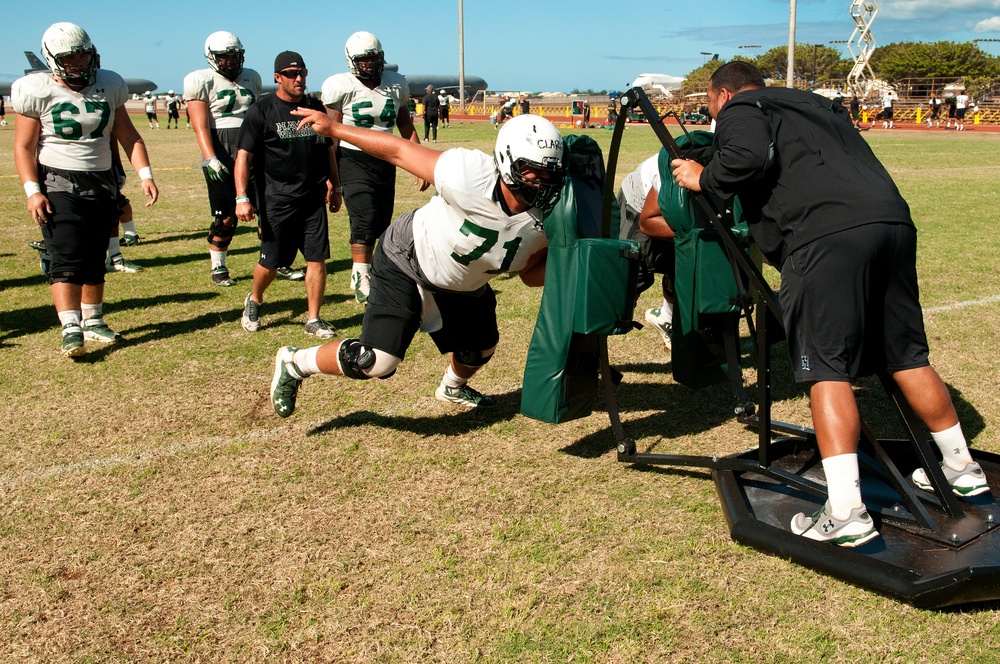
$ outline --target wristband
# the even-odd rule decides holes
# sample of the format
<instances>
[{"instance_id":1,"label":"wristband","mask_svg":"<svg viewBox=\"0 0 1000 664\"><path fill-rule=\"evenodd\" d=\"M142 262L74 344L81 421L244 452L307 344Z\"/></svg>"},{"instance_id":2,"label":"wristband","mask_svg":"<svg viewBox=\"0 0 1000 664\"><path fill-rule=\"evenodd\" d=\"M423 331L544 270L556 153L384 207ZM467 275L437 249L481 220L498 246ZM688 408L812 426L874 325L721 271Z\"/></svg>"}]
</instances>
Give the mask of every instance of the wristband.
<instances>
[{"instance_id":1,"label":"wristband","mask_svg":"<svg viewBox=\"0 0 1000 664\"><path fill-rule=\"evenodd\" d=\"M343 192L343 188L340 186L338 186L333 188L333 191L337 193L341 193Z\"/></svg>"},{"instance_id":2,"label":"wristband","mask_svg":"<svg viewBox=\"0 0 1000 664\"><path fill-rule=\"evenodd\" d=\"M250 203L250 201L249 197L245 196L237 196L235 200L236 204L243 203Z\"/></svg>"},{"instance_id":3,"label":"wristband","mask_svg":"<svg viewBox=\"0 0 1000 664\"><path fill-rule=\"evenodd\" d=\"M30 181L23 184L23 187L27 197L29 198L35 194L41 193L40 186L38 182Z\"/></svg>"},{"instance_id":4,"label":"wristband","mask_svg":"<svg viewBox=\"0 0 1000 664\"><path fill-rule=\"evenodd\" d=\"M152 180L153 178L151 168L147 166L139 169L139 175L140 179L145 180L147 179Z\"/></svg>"}]
</instances>

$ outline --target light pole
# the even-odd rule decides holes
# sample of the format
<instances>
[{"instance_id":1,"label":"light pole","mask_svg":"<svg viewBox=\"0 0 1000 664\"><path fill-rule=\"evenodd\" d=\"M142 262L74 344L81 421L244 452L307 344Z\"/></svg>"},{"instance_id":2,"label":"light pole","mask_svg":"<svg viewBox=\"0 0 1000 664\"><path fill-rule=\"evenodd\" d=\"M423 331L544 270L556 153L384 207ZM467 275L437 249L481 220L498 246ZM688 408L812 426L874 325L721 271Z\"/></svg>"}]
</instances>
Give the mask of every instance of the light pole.
<instances>
[{"instance_id":1,"label":"light pole","mask_svg":"<svg viewBox=\"0 0 1000 664\"><path fill-rule=\"evenodd\" d=\"M794 87L793 81L795 58L795 39L796 17L796 0L790 0L790 12L788 38L786 79L786 87L790 88Z\"/></svg>"},{"instance_id":2,"label":"light pole","mask_svg":"<svg viewBox=\"0 0 1000 664\"><path fill-rule=\"evenodd\" d=\"M707 63L708 57L714 55L710 52L700 52L700 54L704 56L703 65Z\"/></svg>"},{"instance_id":3,"label":"light pole","mask_svg":"<svg viewBox=\"0 0 1000 664\"><path fill-rule=\"evenodd\" d=\"M464 28L463 5L463 0L458 0L458 8L459 66L459 97L460 107L463 113L465 112L465 84L464 61Z\"/></svg>"}]
</instances>

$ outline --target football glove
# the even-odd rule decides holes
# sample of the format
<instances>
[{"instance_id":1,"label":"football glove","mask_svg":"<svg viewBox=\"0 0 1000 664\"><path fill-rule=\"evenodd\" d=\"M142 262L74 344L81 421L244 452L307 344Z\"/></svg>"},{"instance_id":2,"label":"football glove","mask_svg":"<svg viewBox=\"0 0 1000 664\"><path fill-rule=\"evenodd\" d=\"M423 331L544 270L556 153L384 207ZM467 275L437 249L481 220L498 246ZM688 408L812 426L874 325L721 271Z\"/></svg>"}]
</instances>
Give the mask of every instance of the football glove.
<instances>
[{"instance_id":1,"label":"football glove","mask_svg":"<svg viewBox=\"0 0 1000 664\"><path fill-rule=\"evenodd\" d=\"M216 181L222 181L224 177L229 171L214 154L211 158L203 159L202 165L203 169L207 169L207 173L209 178Z\"/></svg>"}]
</instances>

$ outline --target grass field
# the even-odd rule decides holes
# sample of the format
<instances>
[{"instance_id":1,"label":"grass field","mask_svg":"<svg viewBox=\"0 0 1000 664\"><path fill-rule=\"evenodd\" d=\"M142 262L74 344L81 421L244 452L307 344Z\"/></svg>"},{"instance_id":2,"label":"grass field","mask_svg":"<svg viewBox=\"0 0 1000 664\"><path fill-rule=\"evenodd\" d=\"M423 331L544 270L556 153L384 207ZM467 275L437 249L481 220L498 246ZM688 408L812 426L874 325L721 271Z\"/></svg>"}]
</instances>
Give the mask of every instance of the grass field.
<instances>
[{"instance_id":1,"label":"grass field","mask_svg":"<svg viewBox=\"0 0 1000 664\"><path fill-rule=\"evenodd\" d=\"M285 421L274 416L267 396L275 349L305 343L303 284L277 281L267 292L261 332L248 335L238 323L258 244L249 228L237 235L228 261L238 287L212 287L204 238L209 217L198 151L191 131L147 131L139 119L163 199L146 211L133 174L128 184L143 245L124 250L145 272L108 275L105 317L127 340L73 362L59 355L57 319L30 240L37 238L11 158L12 125L0 131L0 345L0 661L295 661L674 662L751 661L1000 662L1000 603L938 612L917 610L731 542L710 475L701 471L633 468L616 463L606 413L554 427L519 416L521 374L541 292L512 279L497 279L502 338L496 357L473 384L499 401L490 412L463 412L433 399L445 361L421 334L392 380L359 382L317 377L303 384L296 414ZM973 446L1000 453L1000 393L997 378L1000 323L1000 241L996 232L999 133L867 132L867 136L909 200L920 231L919 270L933 361L949 384ZM754 445L754 435L731 421L728 387L693 392L673 382L658 333L647 328L610 341L612 361L626 374L619 391L625 426L641 447L680 453L732 453ZM323 315L344 332L357 336L363 310L348 296L347 214L331 217L333 251ZM440 132L438 147L492 147L495 131L487 124L456 125ZM780 370L775 418L808 424L807 401ZM618 180L658 147L647 126L628 128ZM874 390L862 389L863 406L880 434L896 426ZM427 200L399 175L397 213ZM656 302L651 290L641 299L636 316ZM606 149L611 132L591 130Z\"/></svg>"}]
</instances>

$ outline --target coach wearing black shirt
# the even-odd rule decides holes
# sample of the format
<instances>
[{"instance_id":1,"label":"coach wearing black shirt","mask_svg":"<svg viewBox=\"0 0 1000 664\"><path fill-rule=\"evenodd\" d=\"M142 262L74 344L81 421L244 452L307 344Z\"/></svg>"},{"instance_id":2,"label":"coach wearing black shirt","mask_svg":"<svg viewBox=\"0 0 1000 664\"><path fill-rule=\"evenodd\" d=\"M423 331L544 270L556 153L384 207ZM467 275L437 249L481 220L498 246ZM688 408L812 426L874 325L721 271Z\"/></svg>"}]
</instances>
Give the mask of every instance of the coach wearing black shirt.
<instances>
[{"instance_id":1,"label":"coach wearing black shirt","mask_svg":"<svg viewBox=\"0 0 1000 664\"><path fill-rule=\"evenodd\" d=\"M308 312L305 331L321 338L331 338L336 332L319 315L326 284L326 262L330 256L326 207L336 213L342 203L336 160L332 141L316 134L310 125L298 130L299 119L289 113L299 107L324 110L321 102L305 95L307 69L299 53L284 51L276 57L274 79L279 87L274 94L263 97L248 110L239 134L235 173L237 200L236 214L240 220L249 221L255 216L247 192L251 167L258 187L257 200L262 202L258 211L261 240L261 254L254 271L252 292L246 297L241 325L251 333L260 329L260 313L264 292L276 277L278 267L291 264L300 250L308 264L305 278Z\"/></svg>"},{"instance_id":2,"label":"coach wearing black shirt","mask_svg":"<svg viewBox=\"0 0 1000 664\"><path fill-rule=\"evenodd\" d=\"M780 299L796 382L809 383L812 416L828 487L828 502L811 517L801 513L792 518L791 531L806 537L853 548L879 535L861 500L857 456L860 422L851 382L882 369L893 377L915 412L928 427L943 456L942 469L954 492L964 497L989 491L983 471L972 459L947 388L929 362L916 276L916 231L909 208L892 179L854 126L844 106L806 91L765 87L761 73L747 63L731 62L715 70L708 85L709 110L717 122L714 156L707 166L681 159L672 161L673 175L682 187L729 198L738 193L755 242L781 273ZM921 488L931 488L923 468L916 469L912 480Z\"/></svg>"},{"instance_id":3,"label":"coach wearing black shirt","mask_svg":"<svg viewBox=\"0 0 1000 664\"><path fill-rule=\"evenodd\" d=\"M433 90L433 86L429 85L426 88L426 93L423 99L424 113L424 122L425 130L424 143L428 142L428 137L432 132L433 138L433 142L436 142L438 125L439 113L441 107L440 100Z\"/></svg>"}]
</instances>

